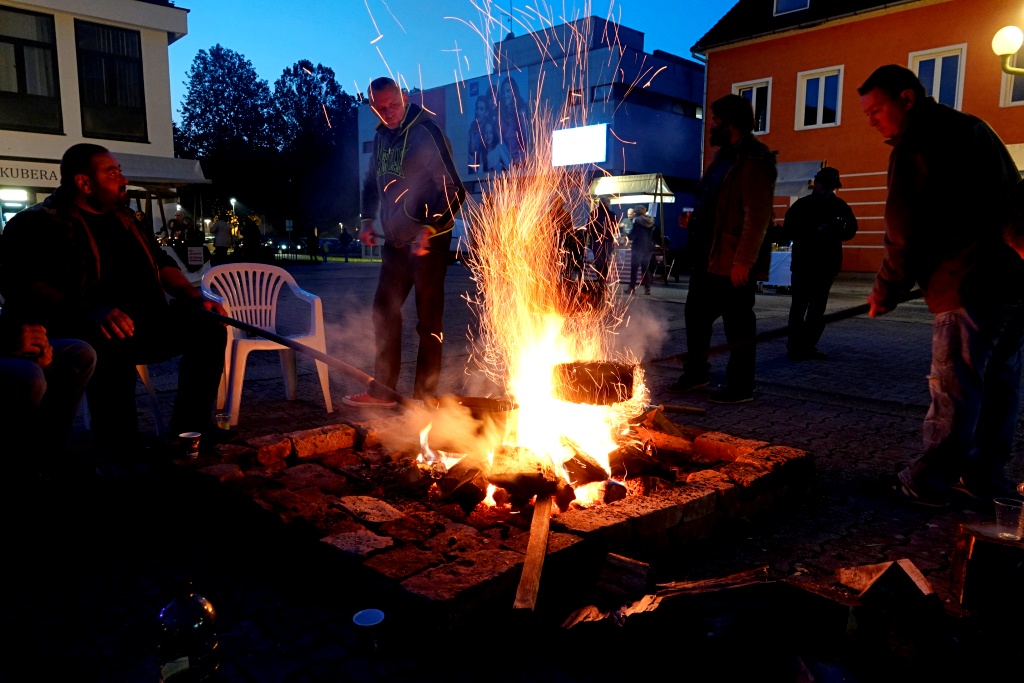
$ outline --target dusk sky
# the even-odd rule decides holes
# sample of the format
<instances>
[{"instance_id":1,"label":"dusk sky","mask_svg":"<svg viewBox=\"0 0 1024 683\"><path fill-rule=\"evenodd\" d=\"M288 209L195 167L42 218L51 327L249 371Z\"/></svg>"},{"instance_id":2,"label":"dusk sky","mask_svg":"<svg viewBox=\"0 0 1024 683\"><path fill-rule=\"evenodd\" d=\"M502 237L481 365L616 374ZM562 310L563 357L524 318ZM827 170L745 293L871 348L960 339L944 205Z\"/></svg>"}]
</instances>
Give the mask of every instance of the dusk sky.
<instances>
[{"instance_id":1,"label":"dusk sky","mask_svg":"<svg viewBox=\"0 0 1024 683\"><path fill-rule=\"evenodd\" d=\"M612 17L628 27L645 33L645 51L659 49L688 59L690 47L734 5L736 0L557 0L343 0L177 0L176 6L188 9L188 35L169 47L173 117L180 122L179 110L185 94L188 71L197 52L218 44L244 55L271 88L284 70L302 58L333 68L340 86L347 92L365 91L369 80L389 72L402 75L410 87L430 88L454 82L458 68L463 79L487 74L486 45L503 37L509 30L508 14L515 17L512 30L517 35L583 16ZM504 20L504 27L492 26L490 36L481 37L473 27L487 34L484 16L479 7Z\"/></svg>"}]
</instances>

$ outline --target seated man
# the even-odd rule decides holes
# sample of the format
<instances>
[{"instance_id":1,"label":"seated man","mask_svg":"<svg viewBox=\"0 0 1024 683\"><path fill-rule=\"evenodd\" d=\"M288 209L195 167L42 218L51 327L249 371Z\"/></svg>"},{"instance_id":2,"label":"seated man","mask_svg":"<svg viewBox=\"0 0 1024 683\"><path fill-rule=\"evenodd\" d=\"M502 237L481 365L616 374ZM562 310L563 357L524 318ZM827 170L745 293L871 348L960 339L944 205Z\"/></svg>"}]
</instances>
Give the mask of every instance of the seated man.
<instances>
[{"instance_id":1,"label":"seated man","mask_svg":"<svg viewBox=\"0 0 1024 683\"><path fill-rule=\"evenodd\" d=\"M0 390L0 433L4 434L11 457L7 459L9 465L28 474L43 472L57 476L68 474L69 470L82 471L83 463L72 463L64 459L67 438L84 390L95 369L96 353L87 342L73 339L48 339L45 328L39 325L3 325L5 318L0 318Z\"/></svg>"},{"instance_id":2,"label":"seated man","mask_svg":"<svg viewBox=\"0 0 1024 683\"><path fill-rule=\"evenodd\" d=\"M158 245L152 232L140 229L127 205L126 182L116 158L104 147L83 143L70 147L61 159L61 185L48 199L12 217L0 239L0 288L5 298L4 315L16 324L42 324L54 337L70 337L87 340L97 352L97 368L87 390L95 440L113 458L133 456L138 445L138 424L135 399L136 365L158 363L181 354L176 397L170 432L198 431L210 434L203 442L208 445L222 435L210 421L222 369L227 332L222 325L196 313L200 308L224 314L222 306L204 298Z\"/></svg>"}]
</instances>

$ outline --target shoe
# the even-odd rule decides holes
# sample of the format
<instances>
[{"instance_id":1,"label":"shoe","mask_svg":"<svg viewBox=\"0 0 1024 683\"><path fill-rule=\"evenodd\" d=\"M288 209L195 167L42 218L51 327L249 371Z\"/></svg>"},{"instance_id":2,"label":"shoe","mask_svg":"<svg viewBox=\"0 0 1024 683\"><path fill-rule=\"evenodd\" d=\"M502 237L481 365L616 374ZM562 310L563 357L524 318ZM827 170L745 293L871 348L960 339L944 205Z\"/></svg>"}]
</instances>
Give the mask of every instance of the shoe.
<instances>
[{"instance_id":1,"label":"shoe","mask_svg":"<svg viewBox=\"0 0 1024 683\"><path fill-rule=\"evenodd\" d=\"M666 388L670 391L680 393L685 393L708 386L709 380L706 378L687 377L684 373L674 382Z\"/></svg>"},{"instance_id":2,"label":"shoe","mask_svg":"<svg viewBox=\"0 0 1024 683\"><path fill-rule=\"evenodd\" d=\"M342 403L350 407L365 408L392 408L397 404L393 401L374 397L365 392L357 394L342 396Z\"/></svg>"},{"instance_id":3,"label":"shoe","mask_svg":"<svg viewBox=\"0 0 1024 683\"><path fill-rule=\"evenodd\" d=\"M718 391L712 393L709 399L712 403L721 404L737 404L753 401L753 390L743 390L735 389L727 386Z\"/></svg>"},{"instance_id":4,"label":"shoe","mask_svg":"<svg viewBox=\"0 0 1024 683\"><path fill-rule=\"evenodd\" d=\"M893 491L897 498L902 500L926 507L939 508L944 508L949 506L949 500L944 494L938 493L928 492L916 487L903 470L898 473L896 482L893 486Z\"/></svg>"},{"instance_id":5,"label":"shoe","mask_svg":"<svg viewBox=\"0 0 1024 683\"><path fill-rule=\"evenodd\" d=\"M649 295L651 294L651 290L650 287L646 287L648 288L645 288L645 295Z\"/></svg>"}]
</instances>

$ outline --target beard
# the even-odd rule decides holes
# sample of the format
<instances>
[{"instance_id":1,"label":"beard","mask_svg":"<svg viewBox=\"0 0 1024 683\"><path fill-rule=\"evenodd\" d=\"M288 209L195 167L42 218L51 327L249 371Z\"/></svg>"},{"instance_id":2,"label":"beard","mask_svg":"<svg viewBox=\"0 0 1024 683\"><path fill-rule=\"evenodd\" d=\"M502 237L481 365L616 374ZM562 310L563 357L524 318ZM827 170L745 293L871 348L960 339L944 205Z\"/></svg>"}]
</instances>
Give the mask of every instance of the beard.
<instances>
[{"instance_id":1,"label":"beard","mask_svg":"<svg viewBox=\"0 0 1024 683\"><path fill-rule=\"evenodd\" d=\"M730 136L727 130L725 130L725 126L720 126L715 128L711 129L709 139L710 145L717 147L723 147L730 144Z\"/></svg>"}]
</instances>

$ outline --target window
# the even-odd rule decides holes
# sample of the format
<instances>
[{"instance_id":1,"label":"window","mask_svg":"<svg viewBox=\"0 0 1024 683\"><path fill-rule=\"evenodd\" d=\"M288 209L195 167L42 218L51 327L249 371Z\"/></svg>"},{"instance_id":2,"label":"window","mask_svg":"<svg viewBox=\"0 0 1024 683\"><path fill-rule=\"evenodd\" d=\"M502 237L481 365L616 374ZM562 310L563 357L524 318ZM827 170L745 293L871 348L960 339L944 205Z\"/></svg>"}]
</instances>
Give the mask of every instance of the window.
<instances>
[{"instance_id":1,"label":"window","mask_svg":"<svg viewBox=\"0 0 1024 683\"><path fill-rule=\"evenodd\" d=\"M52 16L0 7L0 128L5 129L58 134L63 132L63 128L56 54L54 20Z\"/></svg>"},{"instance_id":2,"label":"window","mask_svg":"<svg viewBox=\"0 0 1024 683\"><path fill-rule=\"evenodd\" d=\"M1001 107L1024 105L1024 77L1011 75L1003 73L1002 80L1002 84ZM1011 66L1020 67L1024 66L1024 49L1013 56L1010 61Z\"/></svg>"},{"instance_id":3,"label":"window","mask_svg":"<svg viewBox=\"0 0 1024 683\"><path fill-rule=\"evenodd\" d=\"M733 93L742 96L751 102L754 110L755 120L754 134L764 134L769 132L770 110L771 79L733 84Z\"/></svg>"},{"instance_id":4,"label":"window","mask_svg":"<svg viewBox=\"0 0 1024 683\"><path fill-rule=\"evenodd\" d=\"M960 45L939 49L911 53L909 68L917 74L925 89L926 93L940 103L959 109L961 105L962 87L966 45Z\"/></svg>"},{"instance_id":5,"label":"window","mask_svg":"<svg viewBox=\"0 0 1024 683\"><path fill-rule=\"evenodd\" d=\"M89 137L147 142L147 131L141 48L141 37L139 32L75 20L83 135Z\"/></svg>"},{"instance_id":6,"label":"window","mask_svg":"<svg viewBox=\"0 0 1024 683\"><path fill-rule=\"evenodd\" d=\"M841 97L843 74L843 67L839 66L821 70L802 72L798 74L797 98L795 128L798 130L803 129L839 126L841 114Z\"/></svg>"},{"instance_id":7,"label":"window","mask_svg":"<svg viewBox=\"0 0 1024 683\"><path fill-rule=\"evenodd\" d=\"M775 0L775 6L774 15L780 15L809 8L810 0Z\"/></svg>"}]
</instances>

